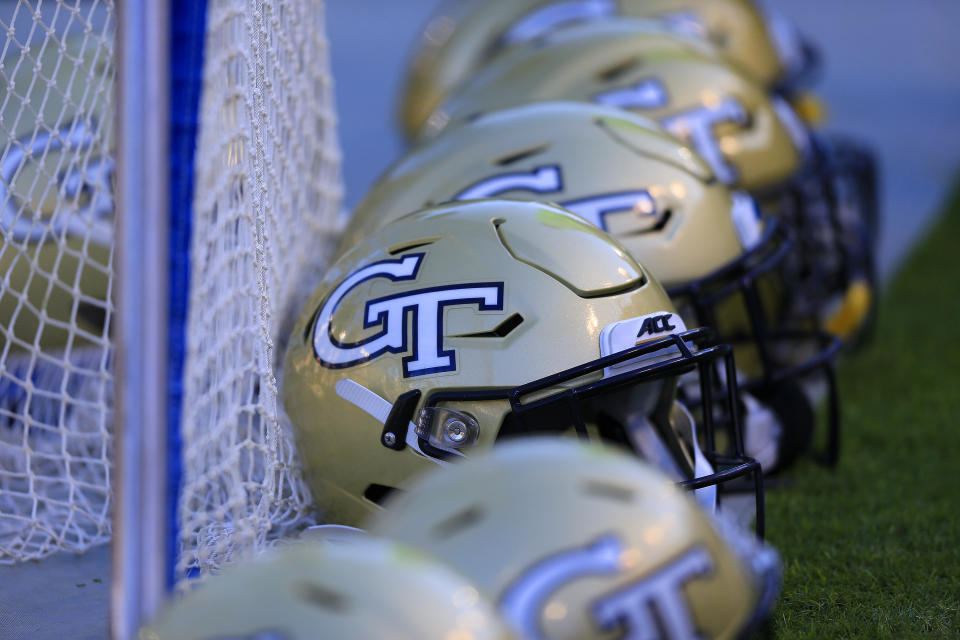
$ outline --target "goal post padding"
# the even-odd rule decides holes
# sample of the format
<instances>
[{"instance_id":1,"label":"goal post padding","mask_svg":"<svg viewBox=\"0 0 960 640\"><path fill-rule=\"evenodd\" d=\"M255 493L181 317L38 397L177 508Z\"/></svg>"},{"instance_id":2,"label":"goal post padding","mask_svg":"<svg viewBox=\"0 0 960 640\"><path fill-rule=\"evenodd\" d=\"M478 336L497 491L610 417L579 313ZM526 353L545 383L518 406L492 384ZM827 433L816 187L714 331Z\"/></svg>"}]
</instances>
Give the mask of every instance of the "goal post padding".
<instances>
[{"instance_id":1,"label":"goal post padding","mask_svg":"<svg viewBox=\"0 0 960 640\"><path fill-rule=\"evenodd\" d=\"M169 305L168 328L169 359L167 365L168 412L167 417L167 515L169 528L166 557L170 559L166 577L168 589L172 589L176 581L175 568L179 542L178 509L182 472L181 456L182 444L180 429L183 395L183 374L186 351L186 324L190 270L190 244L196 144L199 127L198 113L203 74L203 57L206 28L207 0L171 0L171 15L178 16L170 25L170 154Z\"/></svg>"}]
</instances>

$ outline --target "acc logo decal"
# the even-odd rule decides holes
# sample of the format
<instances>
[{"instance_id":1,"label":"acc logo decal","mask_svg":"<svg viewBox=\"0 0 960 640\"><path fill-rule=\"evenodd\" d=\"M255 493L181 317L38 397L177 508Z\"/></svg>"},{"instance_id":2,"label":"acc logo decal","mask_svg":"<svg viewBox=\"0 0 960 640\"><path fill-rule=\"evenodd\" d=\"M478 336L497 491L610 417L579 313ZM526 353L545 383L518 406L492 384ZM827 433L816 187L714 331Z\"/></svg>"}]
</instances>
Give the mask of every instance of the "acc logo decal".
<instances>
[{"instance_id":1,"label":"acc logo decal","mask_svg":"<svg viewBox=\"0 0 960 640\"><path fill-rule=\"evenodd\" d=\"M335 337L331 319L338 306L350 291L369 279L382 278L395 282L415 280L425 254L419 253L368 265L352 273L335 288L319 309L313 334L313 351L321 365L330 368L342 368L354 366L388 353L412 353L402 359L403 377L409 377L456 370L455 351L443 349L443 309L450 305L474 304L482 311L503 309L504 282L496 282L441 286L412 290L367 301L364 308L363 328L380 327L378 332L357 342L341 342ZM412 331L408 331L408 320L412 318ZM408 333L412 334L412 344L408 344Z\"/></svg>"},{"instance_id":2,"label":"acc logo decal","mask_svg":"<svg viewBox=\"0 0 960 640\"><path fill-rule=\"evenodd\" d=\"M669 313L663 315L649 316L644 319L639 330L636 337L639 339L646 335L653 335L661 333L674 331L677 327L670 322L674 315Z\"/></svg>"},{"instance_id":3,"label":"acc logo decal","mask_svg":"<svg viewBox=\"0 0 960 640\"><path fill-rule=\"evenodd\" d=\"M652 574L622 587L595 600L586 613L601 630L608 631L621 630L623 638L634 639L660 638L695 639L700 637L683 590L688 581L711 573L714 562L706 549L697 546ZM621 557L627 546L615 535L608 534L583 547L570 549L546 558L530 568L507 588L500 602L500 611L522 637L534 640L546 640L540 622L547 602L551 596L564 586L578 579L591 576L616 576L622 572Z\"/></svg>"},{"instance_id":4,"label":"acc logo decal","mask_svg":"<svg viewBox=\"0 0 960 640\"><path fill-rule=\"evenodd\" d=\"M71 204L67 209L55 211L44 221L39 212L34 212L11 189L21 168L32 162L45 161L47 154L57 154L65 150L86 151L96 142L96 134L92 127L82 122L75 122L52 133L36 132L14 143L0 154L0 228L16 241L39 242L50 234L55 236L63 233L80 236L87 236L99 244L110 245L113 235L113 203L111 183L115 163L109 158L87 160L82 167L70 164L65 172L58 176L58 189ZM93 194L85 205L74 204L83 192Z\"/></svg>"},{"instance_id":5,"label":"acc logo decal","mask_svg":"<svg viewBox=\"0 0 960 640\"><path fill-rule=\"evenodd\" d=\"M493 197L511 191L526 191L538 194L548 194L563 191L564 187L562 168L557 165L547 165L534 168L531 172L516 172L500 174L486 178L475 183L454 196L453 200L461 200ZM629 211L644 217L656 218L658 213L655 201L646 189L604 194L558 203L562 206L575 213L597 227L607 231L606 217L611 214Z\"/></svg>"},{"instance_id":6,"label":"acc logo decal","mask_svg":"<svg viewBox=\"0 0 960 640\"><path fill-rule=\"evenodd\" d=\"M604 327L600 336L600 350L603 357L667 336L685 332L687 327L679 315L666 310L615 322ZM605 375L610 376L645 365L666 357L675 357L679 353L674 345L616 364L608 366L605 370Z\"/></svg>"}]
</instances>

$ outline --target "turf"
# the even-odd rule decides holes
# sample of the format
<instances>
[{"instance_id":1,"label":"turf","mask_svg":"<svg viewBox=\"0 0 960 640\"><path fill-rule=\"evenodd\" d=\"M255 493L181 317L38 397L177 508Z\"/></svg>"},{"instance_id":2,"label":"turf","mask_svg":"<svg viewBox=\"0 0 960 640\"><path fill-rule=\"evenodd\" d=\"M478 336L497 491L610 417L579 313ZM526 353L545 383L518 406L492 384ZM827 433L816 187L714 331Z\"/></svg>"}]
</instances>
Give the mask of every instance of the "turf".
<instances>
[{"instance_id":1,"label":"turf","mask_svg":"<svg viewBox=\"0 0 960 640\"><path fill-rule=\"evenodd\" d=\"M960 638L960 344L960 184L934 230L906 262L885 292L873 343L840 367L840 389L843 405L841 465L833 472L806 462L790 473L794 483L768 493L768 538L783 554L785 573L783 592L772 623L778 638L894 638L939 637Z\"/></svg>"}]
</instances>

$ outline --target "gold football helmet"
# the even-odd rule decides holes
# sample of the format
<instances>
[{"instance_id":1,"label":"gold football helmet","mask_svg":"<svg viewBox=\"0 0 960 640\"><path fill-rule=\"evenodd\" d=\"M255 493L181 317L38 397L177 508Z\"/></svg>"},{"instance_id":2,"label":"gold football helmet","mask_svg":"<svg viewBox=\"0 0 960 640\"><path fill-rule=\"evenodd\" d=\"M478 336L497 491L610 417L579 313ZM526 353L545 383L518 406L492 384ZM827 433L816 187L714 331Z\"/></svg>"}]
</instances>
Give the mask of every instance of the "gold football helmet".
<instances>
[{"instance_id":1,"label":"gold football helmet","mask_svg":"<svg viewBox=\"0 0 960 640\"><path fill-rule=\"evenodd\" d=\"M388 495L428 468L454 463L501 440L536 433L566 433L609 441L636 452L692 488L706 505L715 507L717 483L751 474L758 502L763 500L759 464L743 456L731 347L711 344L706 329L688 331L661 286L607 234L564 209L540 203L482 200L447 204L411 214L373 232L335 262L301 314L287 350L282 388L284 405L292 421L314 496L331 523L355 525ZM675 396L678 376L699 375L705 418L699 426ZM736 447L730 457L716 455L714 416L721 416ZM728 381L721 390L716 370L723 369Z\"/></svg>"},{"instance_id":2,"label":"gold football helmet","mask_svg":"<svg viewBox=\"0 0 960 640\"><path fill-rule=\"evenodd\" d=\"M872 275L871 244L866 236L868 227L860 209L838 206L831 160L816 137L812 136L784 99L769 96L762 86L721 59L691 50L647 50L643 44L649 31L628 18L593 22L551 33L529 46L504 54L484 69L431 117L423 133L428 136L453 128L491 110L546 100L567 99L586 100L630 110L657 119L672 133L689 142L710 165L718 179L728 185L747 190L795 231L799 248L788 262L794 294L792 315L833 327L837 317L853 317L853 323L840 323L846 335L865 322L865 310L854 291L871 290Z\"/></svg>"},{"instance_id":3,"label":"gold football helmet","mask_svg":"<svg viewBox=\"0 0 960 640\"><path fill-rule=\"evenodd\" d=\"M734 345L739 370L749 377L744 386L762 398L778 400L786 380L830 368L836 342L821 333L796 329L784 332L780 312L790 291L783 283L781 271L790 247L789 237L771 221L762 222L751 197L720 184L701 157L652 121L618 109L585 103L542 102L485 114L406 155L384 174L357 209L342 239L341 252L404 213L440 202L487 197L555 201L612 235L659 279L690 326L708 326L718 330L722 339ZM789 461L809 446L813 417L812 410L798 416L794 403L788 408L773 406L792 433L770 435L778 444L772 449L765 437L754 442L749 413L745 425L749 454L759 459L766 471ZM828 427L836 443L837 422ZM836 390L831 385L829 397L836 399ZM831 371L823 379L833 382Z\"/></svg>"},{"instance_id":4,"label":"gold football helmet","mask_svg":"<svg viewBox=\"0 0 960 640\"><path fill-rule=\"evenodd\" d=\"M111 307L109 293L113 231L113 159L96 155L110 129L109 113L93 113L100 121L77 119L78 105L107 104L107 100L92 94L112 91L111 76L98 50L77 37L63 43L69 55L61 59L61 49L50 47L9 52L4 62L12 71L6 88L11 98L0 105L0 353L32 349L37 345L48 347L75 346L105 341ZM102 79L106 86L91 88L84 78ZM50 88L66 86L66 94Z\"/></svg>"},{"instance_id":5,"label":"gold football helmet","mask_svg":"<svg viewBox=\"0 0 960 640\"><path fill-rule=\"evenodd\" d=\"M511 634L490 603L470 583L454 571L414 549L393 542L371 538L343 544L300 542L252 561L231 568L167 607L139 636L140 640L206 640L224 638L252 640L369 639L421 640L427 638L470 638L476 640L506 640Z\"/></svg>"},{"instance_id":6,"label":"gold football helmet","mask_svg":"<svg viewBox=\"0 0 960 640\"><path fill-rule=\"evenodd\" d=\"M722 518L710 516L650 466L605 448L557 438L532 438L502 446L455 469L423 477L372 519L371 531L417 547L463 572L496 606L518 636L531 639L644 638L700 638L721 639L745 637L768 615L779 590L781 572L777 553Z\"/></svg>"},{"instance_id":7,"label":"gold football helmet","mask_svg":"<svg viewBox=\"0 0 960 640\"><path fill-rule=\"evenodd\" d=\"M752 75L765 87L794 86L802 78L810 75L819 62L815 49L801 38L789 22L776 15L765 16L750 0L458 0L445 2L430 19L417 46L401 97L400 120L406 135L414 137L436 107L486 63L507 51L563 27L582 22L617 16L652 19L674 31L702 38L716 47L717 52Z\"/></svg>"}]
</instances>

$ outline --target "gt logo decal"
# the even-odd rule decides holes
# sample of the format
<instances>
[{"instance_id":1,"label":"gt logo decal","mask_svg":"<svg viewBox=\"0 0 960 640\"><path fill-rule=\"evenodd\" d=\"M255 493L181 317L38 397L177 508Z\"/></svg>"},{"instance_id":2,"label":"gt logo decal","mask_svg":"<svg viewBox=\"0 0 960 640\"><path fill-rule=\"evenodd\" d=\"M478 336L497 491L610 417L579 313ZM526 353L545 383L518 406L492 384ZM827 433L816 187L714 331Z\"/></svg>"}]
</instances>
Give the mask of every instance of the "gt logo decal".
<instances>
[{"instance_id":1,"label":"gt logo decal","mask_svg":"<svg viewBox=\"0 0 960 640\"><path fill-rule=\"evenodd\" d=\"M581 21L612 16L618 13L616 3L612 0L570 0L563 2L556 2L537 9L518 20L506 33L501 39L502 44L509 45L526 42L537 38L564 25Z\"/></svg>"},{"instance_id":2,"label":"gt logo decal","mask_svg":"<svg viewBox=\"0 0 960 640\"><path fill-rule=\"evenodd\" d=\"M733 98L727 96L719 104L694 108L664 119L662 123L666 129L678 137L688 140L708 163L721 182L732 185L737 179L737 171L726 159L720 147L714 131L715 125L726 122L741 126L746 125L748 120L746 111L740 102Z\"/></svg>"},{"instance_id":3,"label":"gt logo decal","mask_svg":"<svg viewBox=\"0 0 960 640\"><path fill-rule=\"evenodd\" d=\"M503 309L504 282L437 286L409 291L367 301L364 309L363 328L380 327L378 332L357 342L350 343L338 341L331 326L332 316L341 302L351 290L367 280L381 278L401 282L415 279L426 254L418 253L369 265L352 273L337 286L320 307L313 333L314 354L323 367L342 368L354 366L388 353L412 353L402 359L403 377L409 377L456 370L455 351L443 349L443 311L446 306L470 304L482 311ZM408 344L408 333L412 334L412 344ZM412 330L408 330L408 321L411 317Z\"/></svg>"},{"instance_id":4,"label":"gt logo decal","mask_svg":"<svg viewBox=\"0 0 960 640\"><path fill-rule=\"evenodd\" d=\"M546 558L530 568L505 591L500 603L500 610L506 620L510 622L522 637L534 640L540 640L546 637L540 627L540 617L547 601L551 595L565 585L579 578L587 576L615 575L620 572L620 558L625 547L615 535L606 535L585 547L570 549Z\"/></svg>"},{"instance_id":5,"label":"gt logo decal","mask_svg":"<svg viewBox=\"0 0 960 640\"><path fill-rule=\"evenodd\" d=\"M595 94L591 100L600 104L629 110L634 109L654 109L663 107L668 104L668 98L666 90L662 82L656 78L650 78L641 81L631 86L615 89Z\"/></svg>"},{"instance_id":6,"label":"gt logo decal","mask_svg":"<svg viewBox=\"0 0 960 640\"><path fill-rule=\"evenodd\" d=\"M713 559L705 549L698 547L690 550L649 576L626 585L595 600L586 614L604 631L622 631L622 637L632 640L644 640L663 637L690 639L700 638L683 590L690 580L709 574L713 569ZM567 584L584 577L616 576L624 570L621 560L627 547L616 535L608 534L583 547L570 549L546 558L530 568L508 587L500 601L500 611L522 637L537 640L547 638L540 623L546 605L551 596Z\"/></svg>"},{"instance_id":7,"label":"gt logo decal","mask_svg":"<svg viewBox=\"0 0 960 640\"><path fill-rule=\"evenodd\" d=\"M453 199L457 201L492 197L507 192L517 190L527 191L539 194L544 194L562 191L563 185L561 170L559 166L549 165L535 168L532 172L518 172L501 174L484 179L474 184L457 194Z\"/></svg>"},{"instance_id":8,"label":"gt logo decal","mask_svg":"<svg viewBox=\"0 0 960 640\"><path fill-rule=\"evenodd\" d=\"M645 318L636 337L639 338L647 334L652 335L670 331L674 331L677 327L669 322L673 318L673 314L667 314L663 315L655 316Z\"/></svg>"},{"instance_id":9,"label":"gt logo decal","mask_svg":"<svg viewBox=\"0 0 960 640\"><path fill-rule=\"evenodd\" d=\"M563 191L564 187L562 168L557 165L547 165L534 168L531 172L517 172L501 174L486 178L475 183L455 196L452 200L460 200L492 197L512 191L527 191L538 194L549 194ZM594 196L558 203L601 229L607 231L606 217L611 214L629 211L641 216L655 218L658 213L655 201L646 189L641 189Z\"/></svg>"},{"instance_id":10,"label":"gt logo decal","mask_svg":"<svg viewBox=\"0 0 960 640\"><path fill-rule=\"evenodd\" d=\"M698 632L687 600L683 591L685 585L693 579L707 575L713 570L713 561L707 550L702 548L694 548L650 576L622 588L597 600L593 606L593 617L601 629L608 631L625 629L627 633L621 637L630 640L638 640L656 638L697 639L705 637Z\"/></svg>"},{"instance_id":11,"label":"gt logo decal","mask_svg":"<svg viewBox=\"0 0 960 640\"><path fill-rule=\"evenodd\" d=\"M564 207L575 213L601 229L607 231L606 217L611 214L629 211L639 216L645 217L656 218L658 214L655 199L645 190L636 190L598 196L559 203Z\"/></svg>"},{"instance_id":12,"label":"gt logo decal","mask_svg":"<svg viewBox=\"0 0 960 640\"><path fill-rule=\"evenodd\" d=\"M512 27L501 37L499 46L507 46L528 42L566 25L595 19L622 15L615 0L566 0L552 3L537 9L516 21ZM688 11L663 13L657 17L669 30L701 38L706 37L706 28L696 14Z\"/></svg>"},{"instance_id":13,"label":"gt logo decal","mask_svg":"<svg viewBox=\"0 0 960 640\"><path fill-rule=\"evenodd\" d=\"M737 179L737 171L725 158L714 132L716 124L727 122L742 126L746 125L748 120L746 110L739 101L731 97L725 97L721 102L710 106L702 105L665 118L660 122L670 133L689 142L708 163L719 179L726 184L733 184ZM668 104L666 92L659 80L654 78L642 81L634 85L593 95L594 102L629 110L658 109Z\"/></svg>"}]
</instances>

